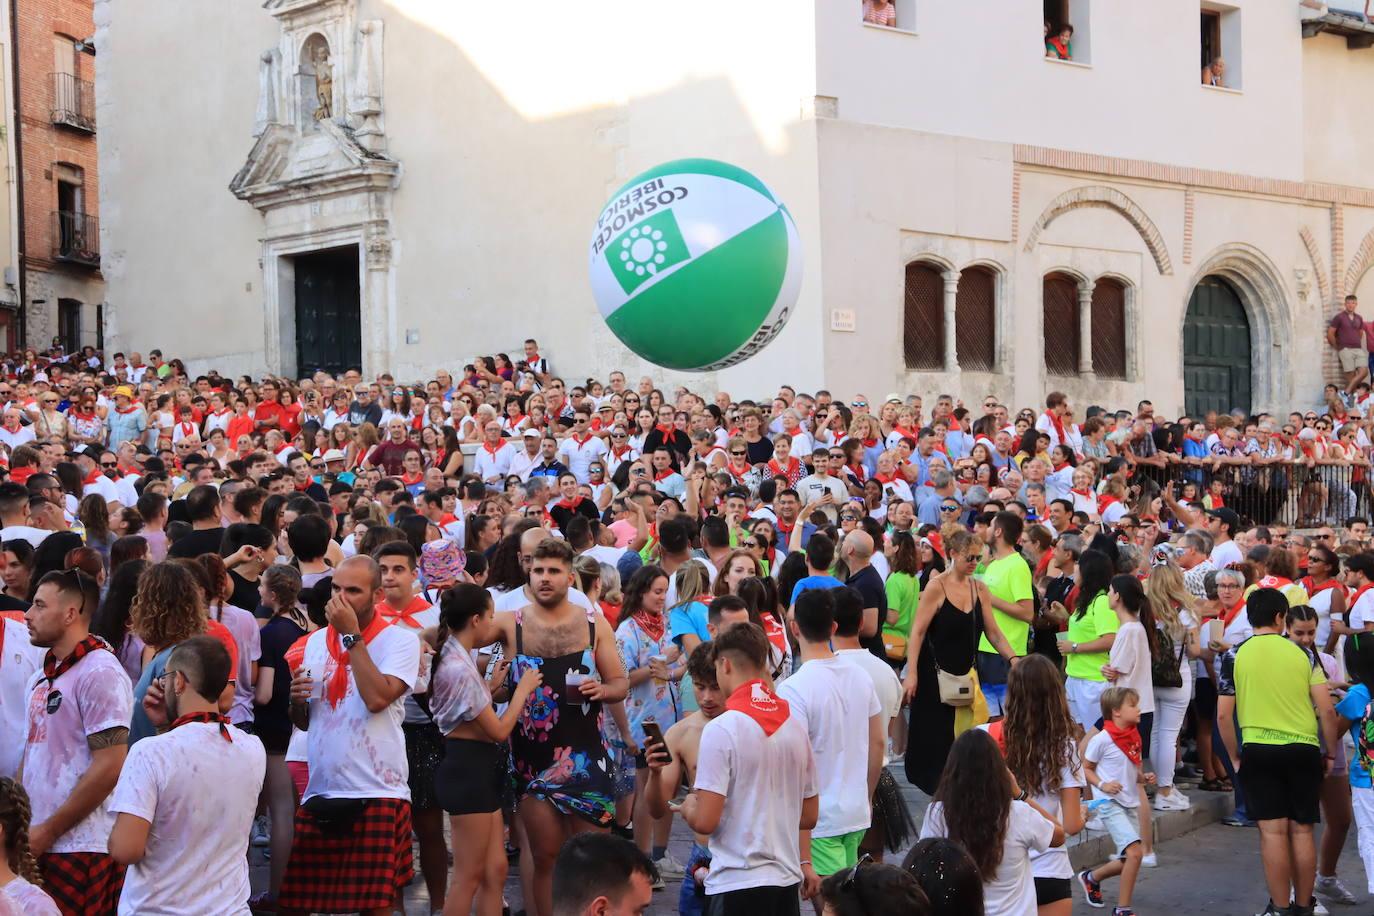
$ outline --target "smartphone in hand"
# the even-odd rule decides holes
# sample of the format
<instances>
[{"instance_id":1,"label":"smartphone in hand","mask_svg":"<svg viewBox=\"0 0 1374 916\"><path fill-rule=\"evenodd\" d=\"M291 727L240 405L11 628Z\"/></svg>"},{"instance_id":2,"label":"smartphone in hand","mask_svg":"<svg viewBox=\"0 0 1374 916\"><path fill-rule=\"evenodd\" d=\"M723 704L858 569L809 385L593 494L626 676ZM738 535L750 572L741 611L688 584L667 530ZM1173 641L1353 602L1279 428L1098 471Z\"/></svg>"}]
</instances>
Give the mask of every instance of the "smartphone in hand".
<instances>
[{"instance_id":1,"label":"smartphone in hand","mask_svg":"<svg viewBox=\"0 0 1374 916\"><path fill-rule=\"evenodd\" d=\"M671 754L668 750L662 730L655 720L645 720L642 724L642 729L645 735L644 752L647 756L651 749L651 745L658 744L666 758L664 763L672 763Z\"/></svg>"}]
</instances>

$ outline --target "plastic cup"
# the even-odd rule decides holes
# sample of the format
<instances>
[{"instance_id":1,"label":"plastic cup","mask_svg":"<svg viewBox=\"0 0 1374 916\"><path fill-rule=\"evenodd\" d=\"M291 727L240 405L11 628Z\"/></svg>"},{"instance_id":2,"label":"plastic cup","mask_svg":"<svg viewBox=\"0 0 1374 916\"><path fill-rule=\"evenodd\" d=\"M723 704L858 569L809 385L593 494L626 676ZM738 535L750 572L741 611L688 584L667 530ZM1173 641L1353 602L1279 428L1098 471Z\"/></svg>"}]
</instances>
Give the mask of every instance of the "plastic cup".
<instances>
[{"instance_id":1,"label":"plastic cup","mask_svg":"<svg viewBox=\"0 0 1374 916\"><path fill-rule=\"evenodd\" d=\"M650 657L650 661L660 663L666 666L668 659L667 655L662 654L658 654ZM665 683L664 679L656 677L652 679L658 683Z\"/></svg>"},{"instance_id":2,"label":"plastic cup","mask_svg":"<svg viewBox=\"0 0 1374 916\"><path fill-rule=\"evenodd\" d=\"M569 705L580 706L587 702L580 689L581 685L591 679L589 675L581 672L570 671L566 676L566 687L563 698L564 702Z\"/></svg>"}]
</instances>

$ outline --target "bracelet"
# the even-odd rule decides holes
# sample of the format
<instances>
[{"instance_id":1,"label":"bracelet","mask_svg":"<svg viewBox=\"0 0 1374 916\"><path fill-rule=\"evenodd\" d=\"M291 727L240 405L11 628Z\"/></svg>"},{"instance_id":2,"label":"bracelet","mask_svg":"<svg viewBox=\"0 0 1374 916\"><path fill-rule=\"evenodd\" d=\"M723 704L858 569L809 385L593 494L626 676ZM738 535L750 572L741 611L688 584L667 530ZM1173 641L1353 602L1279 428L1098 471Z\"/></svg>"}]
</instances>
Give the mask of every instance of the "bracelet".
<instances>
[{"instance_id":1,"label":"bracelet","mask_svg":"<svg viewBox=\"0 0 1374 916\"><path fill-rule=\"evenodd\" d=\"M812 860L809 859L805 859L800 861L800 866L813 865Z\"/></svg>"}]
</instances>

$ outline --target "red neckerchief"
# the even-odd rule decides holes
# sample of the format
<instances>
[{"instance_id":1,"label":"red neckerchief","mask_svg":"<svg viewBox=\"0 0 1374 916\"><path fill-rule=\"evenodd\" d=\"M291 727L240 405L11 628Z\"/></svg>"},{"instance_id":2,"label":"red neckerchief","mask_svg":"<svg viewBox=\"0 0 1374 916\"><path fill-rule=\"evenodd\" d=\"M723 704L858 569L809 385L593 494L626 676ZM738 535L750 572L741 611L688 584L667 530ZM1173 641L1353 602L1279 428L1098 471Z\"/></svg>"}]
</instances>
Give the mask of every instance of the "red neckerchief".
<instances>
[{"instance_id":1,"label":"red neckerchief","mask_svg":"<svg viewBox=\"0 0 1374 916\"><path fill-rule=\"evenodd\" d=\"M1054 37L1048 40L1060 59L1070 59L1069 50L1061 41L1058 37Z\"/></svg>"},{"instance_id":2,"label":"red neckerchief","mask_svg":"<svg viewBox=\"0 0 1374 916\"><path fill-rule=\"evenodd\" d=\"M775 477L779 477L790 480L790 475L798 469L800 463L798 458L794 456L789 456L788 463L785 469L778 463L776 458L770 458L768 462L768 467L772 470Z\"/></svg>"},{"instance_id":3,"label":"red neckerchief","mask_svg":"<svg viewBox=\"0 0 1374 916\"><path fill-rule=\"evenodd\" d=\"M1112 504L1120 502L1117 498L1108 494L1104 494L1098 498L1098 513L1100 517Z\"/></svg>"},{"instance_id":4,"label":"red neckerchief","mask_svg":"<svg viewBox=\"0 0 1374 916\"><path fill-rule=\"evenodd\" d=\"M660 472L656 472L654 478L655 481L661 481L677 473L673 468L670 467Z\"/></svg>"},{"instance_id":5,"label":"red neckerchief","mask_svg":"<svg viewBox=\"0 0 1374 916\"><path fill-rule=\"evenodd\" d=\"M537 352L532 356L527 356L527 364L531 365L531 366L535 363L539 362L541 358Z\"/></svg>"},{"instance_id":6,"label":"red neckerchief","mask_svg":"<svg viewBox=\"0 0 1374 916\"><path fill-rule=\"evenodd\" d=\"M1374 587L1374 582L1360 586L1350 598L1348 605L1348 609L1353 610L1363 594Z\"/></svg>"},{"instance_id":7,"label":"red neckerchief","mask_svg":"<svg viewBox=\"0 0 1374 916\"><path fill-rule=\"evenodd\" d=\"M487 451L493 458L500 449L504 447L505 443L501 442L494 447L488 442L484 441L482 444L483 449Z\"/></svg>"},{"instance_id":8,"label":"red neckerchief","mask_svg":"<svg viewBox=\"0 0 1374 916\"><path fill-rule=\"evenodd\" d=\"M1293 584L1292 580L1282 577L1267 575L1261 578L1257 584L1262 588L1273 588L1278 589Z\"/></svg>"},{"instance_id":9,"label":"red neckerchief","mask_svg":"<svg viewBox=\"0 0 1374 916\"><path fill-rule=\"evenodd\" d=\"M231 744L233 740L228 725L229 721L228 717L218 712L187 713L179 717L169 726L169 731L188 723L217 723L222 737Z\"/></svg>"},{"instance_id":10,"label":"red neckerchief","mask_svg":"<svg viewBox=\"0 0 1374 916\"><path fill-rule=\"evenodd\" d=\"M281 446L273 450L273 455L279 455L283 452L291 448L290 442L284 442Z\"/></svg>"},{"instance_id":11,"label":"red neckerchief","mask_svg":"<svg viewBox=\"0 0 1374 916\"><path fill-rule=\"evenodd\" d=\"M576 444L579 449L593 438L590 433L580 439L575 435L571 435L569 438Z\"/></svg>"},{"instance_id":12,"label":"red neckerchief","mask_svg":"<svg viewBox=\"0 0 1374 916\"><path fill-rule=\"evenodd\" d=\"M527 415L520 414L515 417L507 417L507 422L512 430L518 428L520 424L528 419Z\"/></svg>"},{"instance_id":13,"label":"red neckerchief","mask_svg":"<svg viewBox=\"0 0 1374 916\"><path fill-rule=\"evenodd\" d=\"M400 477L402 484L407 486L422 482L424 478L423 472L413 477L403 474Z\"/></svg>"},{"instance_id":14,"label":"red neckerchief","mask_svg":"<svg viewBox=\"0 0 1374 916\"><path fill-rule=\"evenodd\" d=\"M24 483L39 470L35 467L14 468L9 475L10 482L19 483Z\"/></svg>"},{"instance_id":15,"label":"red neckerchief","mask_svg":"<svg viewBox=\"0 0 1374 916\"><path fill-rule=\"evenodd\" d=\"M1067 440L1065 428L1061 418L1052 412L1047 410L1045 416L1049 418L1059 440L1058 444L1066 444Z\"/></svg>"},{"instance_id":16,"label":"red neckerchief","mask_svg":"<svg viewBox=\"0 0 1374 916\"><path fill-rule=\"evenodd\" d=\"M555 504L575 512L578 507L587 497L579 495L570 500L562 498Z\"/></svg>"},{"instance_id":17,"label":"red neckerchief","mask_svg":"<svg viewBox=\"0 0 1374 916\"><path fill-rule=\"evenodd\" d=\"M194 422L182 421L178 425L184 438L188 438L196 432L196 428Z\"/></svg>"},{"instance_id":18,"label":"red neckerchief","mask_svg":"<svg viewBox=\"0 0 1374 916\"><path fill-rule=\"evenodd\" d=\"M83 486L88 486L99 480L102 475L99 467L97 467L88 475L82 479Z\"/></svg>"},{"instance_id":19,"label":"red neckerchief","mask_svg":"<svg viewBox=\"0 0 1374 916\"><path fill-rule=\"evenodd\" d=\"M879 473L875 473L872 478L881 484L885 485L896 480L898 476L896 472L886 475Z\"/></svg>"},{"instance_id":20,"label":"red neckerchief","mask_svg":"<svg viewBox=\"0 0 1374 916\"><path fill-rule=\"evenodd\" d=\"M899 425L893 426L893 432L899 434L904 437L910 438L914 440L919 439L919 430L911 430L904 428Z\"/></svg>"},{"instance_id":21,"label":"red neckerchief","mask_svg":"<svg viewBox=\"0 0 1374 916\"><path fill-rule=\"evenodd\" d=\"M124 414L129 414L138 410L140 406L136 403L131 403L127 409L121 408L116 405L115 409L117 413Z\"/></svg>"},{"instance_id":22,"label":"red neckerchief","mask_svg":"<svg viewBox=\"0 0 1374 916\"><path fill-rule=\"evenodd\" d=\"M1300 583L1311 599L1323 591L1339 587L1344 588L1338 580L1333 577L1320 584L1316 584L1310 575L1301 579Z\"/></svg>"},{"instance_id":23,"label":"red neckerchief","mask_svg":"<svg viewBox=\"0 0 1374 916\"><path fill-rule=\"evenodd\" d=\"M873 448L878 444L878 440L875 438L866 438L862 440L862 441L865 448Z\"/></svg>"},{"instance_id":24,"label":"red neckerchief","mask_svg":"<svg viewBox=\"0 0 1374 916\"><path fill-rule=\"evenodd\" d=\"M1057 473L1067 468L1071 467L1070 462L1061 462L1053 466L1053 471Z\"/></svg>"},{"instance_id":25,"label":"red neckerchief","mask_svg":"<svg viewBox=\"0 0 1374 916\"><path fill-rule=\"evenodd\" d=\"M69 416L72 418L89 421L90 420L95 419L96 415L94 411L87 413L82 413L74 407L69 410Z\"/></svg>"},{"instance_id":26,"label":"red neckerchief","mask_svg":"<svg viewBox=\"0 0 1374 916\"><path fill-rule=\"evenodd\" d=\"M326 686L326 698L331 708L336 708L346 693L350 664L347 654L342 646L340 635L334 627L328 626L326 634L326 645L330 658L334 661L336 666ZM361 634L364 644L369 644L375 636L389 625L380 614L374 613L372 620Z\"/></svg>"},{"instance_id":27,"label":"red neckerchief","mask_svg":"<svg viewBox=\"0 0 1374 916\"><path fill-rule=\"evenodd\" d=\"M1105 720L1104 729L1111 738L1113 742L1136 767L1140 766L1142 761L1142 739L1137 727L1133 726L1126 729L1119 728L1111 720Z\"/></svg>"},{"instance_id":28,"label":"red neckerchief","mask_svg":"<svg viewBox=\"0 0 1374 916\"><path fill-rule=\"evenodd\" d=\"M666 626L666 620L662 613L655 614L646 612L641 610L630 616L652 642L657 643L662 641Z\"/></svg>"},{"instance_id":29,"label":"red neckerchief","mask_svg":"<svg viewBox=\"0 0 1374 916\"><path fill-rule=\"evenodd\" d=\"M847 465L845 466L849 473L857 479L861 483L865 481L866 477L866 471L862 464L857 465Z\"/></svg>"},{"instance_id":30,"label":"red neckerchief","mask_svg":"<svg viewBox=\"0 0 1374 916\"><path fill-rule=\"evenodd\" d=\"M618 449L615 447L611 447L610 454L613 459L618 460L625 455L632 451L632 446L627 445L622 448Z\"/></svg>"},{"instance_id":31,"label":"red neckerchief","mask_svg":"<svg viewBox=\"0 0 1374 916\"><path fill-rule=\"evenodd\" d=\"M1242 599L1231 608L1226 611L1223 617L1223 630L1230 625L1233 621L1245 607L1246 601Z\"/></svg>"},{"instance_id":32,"label":"red neckerchief","mask_svg":"<svg viewBox=\"0 0 1374 916\"><path fill-rule=\"evenodd\" d=\"M726 709L741 712L757 723L768 737L773 734L788 720L790 709L788 702L777 696L762 679L754 679L736 689L726 701Z\"/></svg>"},{"instance_id":33,"label":"red neckerchief","mask_svg":"<svg viewBox=\"0 0 1374 916\"><path fill-rule=\"evenodd\" d=\"M1224 502L1221 496L1212 496L1213 509L1224 507Z\"/></svg>"},{"instance_id":34,"label":"red neckerchief","mask_svg":"<svg viewBox=\"0 0 1374 916\"><path fill-rule=\"evenodd\" d=\"M781 536L778 541L783 542L790 540L791 533L795 528L799 521L795 521L790 525L785 524L779 516L775 524L775 528Z\"/></svg>"},{"instance_id":35,"label":"red neckerchief","mask_svg":"<svg viewBox=\"0 0 1374 916\"><path fill-rule=\"evenodd\" d=\"M734 464L727 459L726 471L734 478L738 480L751 471L751 467L747 460L741 468L736 468Z\"/></svg>"},{"instance_id":36,"label":"red neckerchief","mask_svg":"<svg viewBox=\"0 0 1374 916\"><path fill-rule=\"evenodd\" d=\"M655 424L654 429L660 432L666 440L672 438L676 430L672 425L666 426Z\"/></svg>"},{"instance_id":37,"label":"red neckerchief","mask_svg":"<svg viewBox=\"0 0 1374 916\"><path fill-rule=\"evenodd\" d=\"M97 636L88 634L84 639L77 643L70 654L62 660L58 661L50 648L45 655L43 663L43 676L47 680L49 687L67 671L92 652L103 650L109 651L109 646Z\"/></svg>"},{"instance_id":38,"label":"red neckerchief","mask_svg":"<svg viewBox=\"0 0 1374 916\"><path fill-rule=\"evenodd\" d=\"M403 624L414 629L423 629L416 616L433 606L420 595L415 595L405 607L398 611L392 608L388 601L384 601L375 605L375 609L379 617L385 618L385 623L396 624Z\"/></svg>"}]
</instances>

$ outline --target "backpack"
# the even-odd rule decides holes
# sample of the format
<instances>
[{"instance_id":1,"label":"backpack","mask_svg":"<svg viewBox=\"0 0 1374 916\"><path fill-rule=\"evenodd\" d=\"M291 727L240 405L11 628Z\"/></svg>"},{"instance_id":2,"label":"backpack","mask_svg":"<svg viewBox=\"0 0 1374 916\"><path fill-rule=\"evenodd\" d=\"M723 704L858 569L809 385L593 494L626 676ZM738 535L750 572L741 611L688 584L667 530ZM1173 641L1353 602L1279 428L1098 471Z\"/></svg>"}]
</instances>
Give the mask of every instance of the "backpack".
<instances>
[{"instance_id":1,"label":"backpack","mask_svg":"<svg viewBox=\"0 0 1374 916\"><path fill-rule=\"evenodd\" d=\"M1184 647L1179 647L1175 652L1175 641L1166 627L1158 627L1156 631L1156 650L1151 657L1151 674L1153 687L1162 688L1179 688L1183 686L1181 669Z\"/></svg>"}]
</instances>

